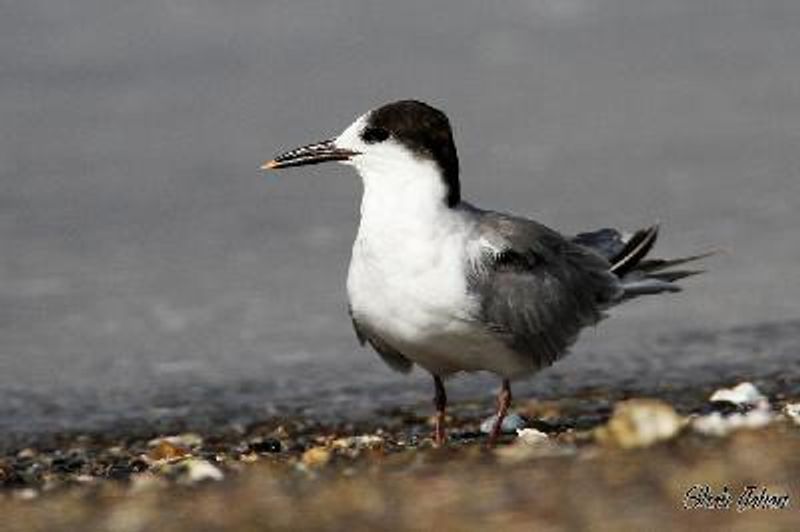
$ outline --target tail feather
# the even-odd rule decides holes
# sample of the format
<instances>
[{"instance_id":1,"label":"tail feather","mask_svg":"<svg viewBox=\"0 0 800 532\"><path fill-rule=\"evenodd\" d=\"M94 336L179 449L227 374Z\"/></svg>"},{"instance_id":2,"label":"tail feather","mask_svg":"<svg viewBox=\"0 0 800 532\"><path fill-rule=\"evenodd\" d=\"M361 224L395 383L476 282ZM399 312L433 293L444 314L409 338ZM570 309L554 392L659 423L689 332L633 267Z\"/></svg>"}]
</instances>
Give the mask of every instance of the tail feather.
<instances>
[{"instance_id":1,"label":"tail feather","mask_svg":"<svg viewBox=\"0 0 800 532\"><path fill-rule=\"evenodd\" d=\"M626 273L631 272L652 249L657 239L660 226L656 225L637 231L626 243L622 251L612 259L612 266L611 271L620 277L624 277Z\"/></svg>"},{"instance_id":2,"label":"tail feather","mask_svg":"<svg viewBox=\"0 0 800 532\"><path fill-rule=\"evenodd\" d=\"M625 243L624 249L612 259L611 271L620 278L624 290L622 298L624 300L643 295L681 291L681 287L675 283L679 280L705 272L704 270L684 269L671 269L676 267L708 257L717 252L713 251L675 259L645 259L652 249L658 237L659 227L657 224L638 231Z\"/></svg>"},{"instance_id":3,"label":"tail feather","mask_svg":"<svg viewBox=\"0 0 800 532\"><path fill-rule=\"evenodd\" d=\"M641 280L629 281L623 283L624 291L621 300L623 301L644 295L649 295L667 292L679 292L683 289L679 286L669 282L651 278L646 278Z\"/></svg>"},{"instance_id":4,"label":"tail feather","mask_svg":"<svg viewBox=\"0 0 800 532\"><path fill-rule=\"evenodd\" d=\"M674 282L705 272L704 270L684 269L672 269L680 266L709 257L719 252L718 250L672 259L647 258L657 239L660 225L656 224L626 236L614 229L608 228L579 234L574 237L574 242L592 249L607 259L611 265L611 271L620 279L623 290L621 301L639 296L667 292L678 292L682 288Z\"/></svg>"},{"instance_id":5,"label":"tail feather","mask_svg":"<svg viewBox=\"0 0 800 532\"><path fill-rule=\"evenodd\" d=\"M677 259L668 260L660 259L649 259L640 263L637 267L638 270L649 272L655 272L703 259L714 255L718 253L718 250L712 250L707 252Z\"/></svg>"},{"instance_id":6,"label":"tail feather","mask_svg":"<svg viewBox=\"0 0 800 532\"><path fill-rule=\"evenodd\" d=\"M657 273L648 275L647 277L671 283L683 279L696 275L698 275L706 272L706 270L676 270L672 271Z\"/></svg>"}]
</instances>

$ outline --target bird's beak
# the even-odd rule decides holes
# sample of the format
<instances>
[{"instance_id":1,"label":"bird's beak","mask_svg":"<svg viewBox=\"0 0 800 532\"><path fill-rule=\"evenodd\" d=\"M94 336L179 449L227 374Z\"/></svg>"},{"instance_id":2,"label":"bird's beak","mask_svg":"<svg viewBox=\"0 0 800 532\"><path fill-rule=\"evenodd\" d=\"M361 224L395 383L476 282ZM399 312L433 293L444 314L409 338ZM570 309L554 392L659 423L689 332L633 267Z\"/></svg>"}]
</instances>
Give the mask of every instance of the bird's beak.
<instances>
[{"instance_id":1,"label":"bird's beak","mask_svg":"<svg viewBox=\"0 0 800 532\"><path fill-rule=\"evenodd\" d=\"M268 170L315 164L331 161L341 161L348 160L352 157L359 154L358 152L337 147L332 139L330 139L284 152L273 159L264 163L260 168L262 170Z\"/></svg>"}]
</instances>

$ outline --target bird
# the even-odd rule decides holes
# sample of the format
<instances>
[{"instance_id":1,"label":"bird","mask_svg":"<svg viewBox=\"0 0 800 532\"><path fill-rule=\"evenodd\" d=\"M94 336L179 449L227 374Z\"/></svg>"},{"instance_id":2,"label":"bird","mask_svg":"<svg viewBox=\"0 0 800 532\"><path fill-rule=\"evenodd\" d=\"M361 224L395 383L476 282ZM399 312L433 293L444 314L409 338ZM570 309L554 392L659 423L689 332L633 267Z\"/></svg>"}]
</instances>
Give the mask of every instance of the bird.
<instances>
[{"instance_id":1,"label":"bird","mask_svg":"<svg viewBox=\"0 0 800 532\"><path fill-rule=\"evenodd\" d=\"M347 277L348 308L358 342L370 345L390 368L407 374L417 364L433 377L435 418L432 439L436 447L446 444L445 418L447 401L444 379L460 373L489 372L501 378L495 415L487 444L496 444L512 400L511 381L528 377L566 355L582 330L603 320L612 307L640 296L681 291L677 281L704 271L681 267L712 254L705 253L668 260L648 257L660 232L658 223L629 233L608 227L567 236L532 219L477 207L461 198L459 161L450 120L444 112L419 100L402 100L382 105L359 117L338 136L284 152L263 164L261 170L275 170L335 161L355 168L363 184L359 221Z\"/></svg>"}]
</instances>

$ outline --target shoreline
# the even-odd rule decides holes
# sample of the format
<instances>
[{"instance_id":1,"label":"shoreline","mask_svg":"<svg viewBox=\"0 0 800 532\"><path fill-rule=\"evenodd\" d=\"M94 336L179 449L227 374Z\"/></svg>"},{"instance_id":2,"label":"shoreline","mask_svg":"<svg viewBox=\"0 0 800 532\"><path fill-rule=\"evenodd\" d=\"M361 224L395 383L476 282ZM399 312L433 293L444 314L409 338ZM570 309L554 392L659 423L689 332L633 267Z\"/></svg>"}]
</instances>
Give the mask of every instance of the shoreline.
<instances>
[{"instance_id":1,"label":"shoreline","mask_svg":"<svg viewBox=\"0 0 800 532\"><path fill-rule=\"evenodd\" d=\"M530 421L523 433L505 435L496 449L486 449L478 426L490 409L486 403L457 402L449 412L450 440L443 449L432 448L427 410L403 409L382 413L367 422L322 422L302 416L277 418L212 433L153 434L113 438L108 435L62 437L58 446L21 449L0 455L0 514L9 530L62 527L129 530L130 521L143 524L132 530L178 530L242 528L292 529L373 528L380 521L399 529L414 529L430 520L450 528L477 529L493 523L515 530L536 525L552 529L556 522L586 526L601 518L606 528L642 526L666 515L685 525L756 522L784 528L795 517L800 489L799 425L785 412L785 405L800 398L782 397L769 406L770 422L717 435L697 431L698 417L728 419L751 416L758 408L719 403L706 404L687 415L663 400L619 397L609 401L598 394L580 398L520 401L515 410ZM735 500L727 509L709 509L723 489L735 494L747 493L752 507L738 512ZM707 498L694 497L696 509L683 506L690 488L708 486ZM786 508L760 508L771 503L785 504ZM621 506L626 498L637 504ZM656 421L637 424L636 418Z\"/></svg>"}]
</instances>

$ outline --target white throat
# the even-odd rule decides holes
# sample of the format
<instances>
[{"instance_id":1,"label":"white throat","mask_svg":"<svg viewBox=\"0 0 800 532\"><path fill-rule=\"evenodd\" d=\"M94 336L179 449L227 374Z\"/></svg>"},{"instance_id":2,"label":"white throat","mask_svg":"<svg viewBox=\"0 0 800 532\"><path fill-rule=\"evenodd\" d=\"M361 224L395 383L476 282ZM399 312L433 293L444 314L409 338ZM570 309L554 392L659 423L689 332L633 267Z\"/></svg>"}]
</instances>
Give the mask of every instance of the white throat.
<instances>
[{"instance_id":1,"label":"white throat","mask_svg":"<svg viewBox=\"0 0 800 532\"><path fill-rule=\"evenodd\" d=\"M435 224L436 220L448 214L449 209L445 201L447 191L438 167L433 161L421 160L410 154L402 153L399 157L374 157L356 164L357 169L362 178L364 188L361 206L362 223L384 223L393 222L403 226L422 224Z\"/></svg>"}]
</instances>

